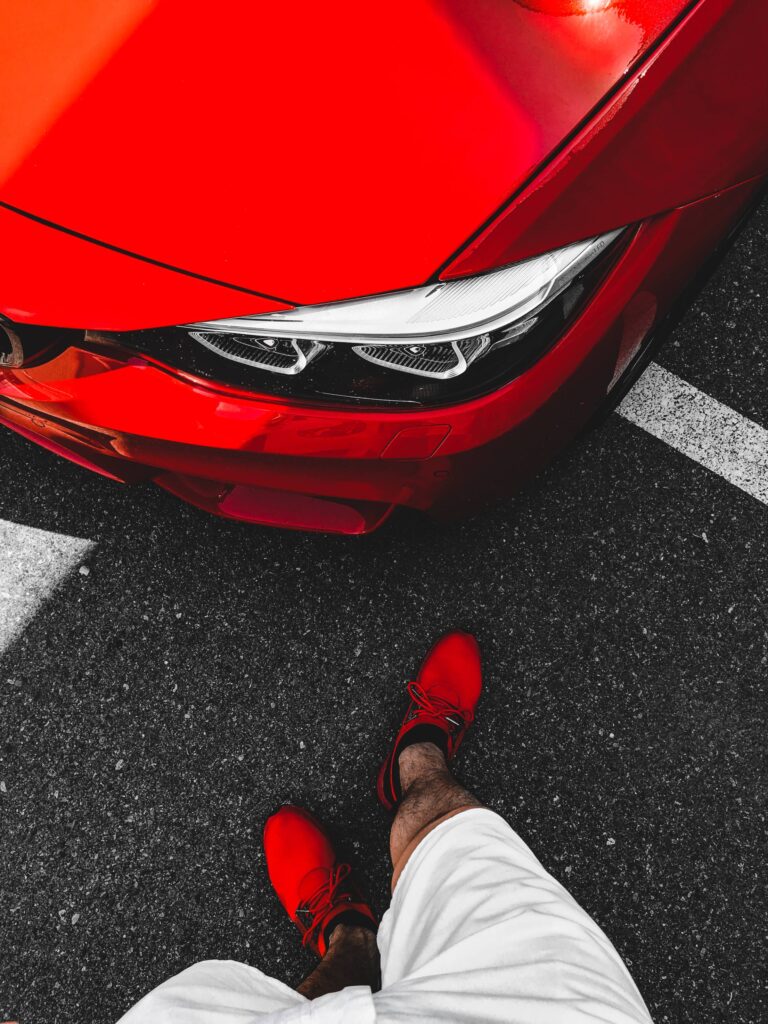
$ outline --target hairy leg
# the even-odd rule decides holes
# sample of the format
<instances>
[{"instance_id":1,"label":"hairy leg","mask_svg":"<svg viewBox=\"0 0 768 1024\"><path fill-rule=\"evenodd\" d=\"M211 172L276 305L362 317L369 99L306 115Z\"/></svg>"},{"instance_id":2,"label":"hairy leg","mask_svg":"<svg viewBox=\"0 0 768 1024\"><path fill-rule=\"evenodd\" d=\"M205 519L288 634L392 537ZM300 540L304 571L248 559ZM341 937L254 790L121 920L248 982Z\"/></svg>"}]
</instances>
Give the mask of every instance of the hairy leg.
<instances>
[{"instance_id":1,"label":"hairy leg","mask_svg":"<svg viewBox=\"0 0 768 1024\"><path fill-rule=\"evenodd\" d=\"M298 988L298 992L311 999L340 990L348 986L367 985L374 989L378 987L380 978L379 955L375 933L368 928L338 924L330 935L327 952L317 966Z\"/></svg>"},{"instance_id":2,"label":"hairy leg","mask_svg":"<svg viewBox=\"0 0 768 1024\"><path fill-rule=\"evenodd\" d=\"M400 862L409 847L425 835L433 824L450 813L483 806L480 802L457 782L447 766L443 752L434 743L426 742L409 745L400 753L398 760L402 797L390 832L390 849L393 866L402 866Z\"/></svg>"},{"instance_id":3,"label":"hairy leg","mask_svg":"<svg viewBox=\"0 0 768 1024\"><path fill-rule=\"evenodd\" d=\"M427 742L410 745L404 749L398 759L402 796L390 835L390 848L393 865L397 865L408 849L427 833L432 825L450 813L483 806L480 802L457 782L448 768L443 752L434 744ZM310 999L354 985L368 985L373 989L378 987L380 974L378 949L375 934L368 929L340 924L332 932L326 954L315 969L299 987L298 991Z\"/></svg>"}]
</instances>

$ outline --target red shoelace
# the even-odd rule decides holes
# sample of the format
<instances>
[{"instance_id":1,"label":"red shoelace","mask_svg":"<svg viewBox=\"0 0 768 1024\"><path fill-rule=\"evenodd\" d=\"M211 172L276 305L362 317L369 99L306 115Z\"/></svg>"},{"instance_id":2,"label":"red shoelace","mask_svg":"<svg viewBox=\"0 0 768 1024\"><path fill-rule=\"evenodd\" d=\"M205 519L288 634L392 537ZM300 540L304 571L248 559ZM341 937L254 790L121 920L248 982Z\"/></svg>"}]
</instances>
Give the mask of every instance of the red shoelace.
<instances>
[{"instance_id":1,"label":"red shoelace","mask_svg":"<svg viewBox=\"0 0 768 1024\"><path fill-rule=\"evenodd\" d=\"M407 686L408 694L415 705L429 715L436 717L445 717L453 726L466 727L473 722L473 712L460 712L454 705L440 697L426 693L417 682L409 682ZM458 718L458 723L453 718Z\"/></svg>"},{"instance_id":2,"label":"red shoelace","mask_svg":"<svg viewBox=\"0 0 768 1024\"><path fill-rule=\"evenodd\" d=\"M302 943L306 946L313 941L314 934L324 915L333 906L342 885L351 873L351 866L346 863L337 865L329 871L328 880L322 883L309 899L304 902L299 909L303 912L312 915L312 921L302 939Z\"/></svg>"}]
</instances>

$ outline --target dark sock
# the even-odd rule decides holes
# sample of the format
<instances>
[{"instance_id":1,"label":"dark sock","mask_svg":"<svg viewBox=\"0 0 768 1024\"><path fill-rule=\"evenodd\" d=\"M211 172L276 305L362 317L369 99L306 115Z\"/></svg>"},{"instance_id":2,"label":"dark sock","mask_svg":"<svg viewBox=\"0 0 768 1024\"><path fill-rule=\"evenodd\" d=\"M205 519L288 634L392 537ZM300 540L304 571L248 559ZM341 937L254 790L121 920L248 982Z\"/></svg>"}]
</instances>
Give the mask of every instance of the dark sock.
<instances>
[{"instance_id":1,"label":"dark sock","mask_svg":"<svg viewBox=\"0 0 768 1024\"><path fill-rule=\"evenodd\" d=\"M347 925L351 927L361 927L376 933L377 929L377 925L368 917L359 911L355 910L347 910L331 918L324 928L323 933L326 945L328 946L331 934L336 927L341 924Z\"/></svg>"},{"instance_id":2,"label":"dark sock","mask_svg":"<svg viewBox=\"0 0 768 1024\"><path fill-rule=\"evenodd\" d=\"M445 731L434 725L425 724L417 725L405 734L394 753L392 777L394 794L398 802L402 796L399 767L399 757L403 750L409 746L419 743L431 742L441 750L447 759L448 751L448 737Z\"/></svg>"}]
</instances>

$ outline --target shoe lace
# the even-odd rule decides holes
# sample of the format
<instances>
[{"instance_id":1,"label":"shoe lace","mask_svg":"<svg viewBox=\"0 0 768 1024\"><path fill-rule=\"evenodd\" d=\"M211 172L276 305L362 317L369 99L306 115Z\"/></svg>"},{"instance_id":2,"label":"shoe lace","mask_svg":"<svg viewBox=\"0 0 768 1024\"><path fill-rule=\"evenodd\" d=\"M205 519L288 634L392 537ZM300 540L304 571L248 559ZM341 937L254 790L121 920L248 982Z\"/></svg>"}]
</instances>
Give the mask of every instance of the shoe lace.
<instances>
[{"instance_id":1,"label":"shoe lace","mask_svg":"<svg viewBox=\"0 0 768 1024\"><path fill-rule=\"evenodd\" d=\"M345 862L337 865L329 871L328 879L320 884L317 889L301 906L301 911L312 918L311 922L301 941L305 946L311 943L325 914L335 903L342 887L351 872L351 866Z\"/></svg>"},{"instance_id":2,"label":"shoe lace","mask_svg":"<svg viewBox=\"0 0 768 1024\"><path fill-rule=\"evenodd\" d=\"M451 725L458 727L465 727L472 723L473 717L472 711L462 712L452 703L437 695L429 694L416 682L408 682L407 687L408 693L413 703L420 709L432 716L446 718Z\"/></svg>"}]
</instances>

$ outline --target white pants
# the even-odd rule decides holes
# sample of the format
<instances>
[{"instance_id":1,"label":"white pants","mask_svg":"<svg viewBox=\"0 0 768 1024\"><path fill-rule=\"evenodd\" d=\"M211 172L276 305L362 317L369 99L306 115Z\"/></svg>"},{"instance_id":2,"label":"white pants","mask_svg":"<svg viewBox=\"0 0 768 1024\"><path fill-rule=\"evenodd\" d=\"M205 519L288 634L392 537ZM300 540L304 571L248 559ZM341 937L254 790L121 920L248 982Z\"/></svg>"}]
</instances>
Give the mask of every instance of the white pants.
<instances>
[{"instance_id":1,"label":"white pants","mask_svg":"<svg viewBox=\"0 0 768 1024\"><path fill-rule=\"evenodd\" d=\"M487 809L469 809L439 824L415 849L397 882L390 907L378 932L383 988L373 995L368 987L357 986L310 1001L282 983L249 966L231 961L206 961L194 965L155 989L122 1018L120 1024L281 1024L312 1021L327 1024L589 1024L650 1024L648 1011L624 964L605 935L559 883L546 872L527 846L503 819Z\"/></svg>"}]
</instances>

